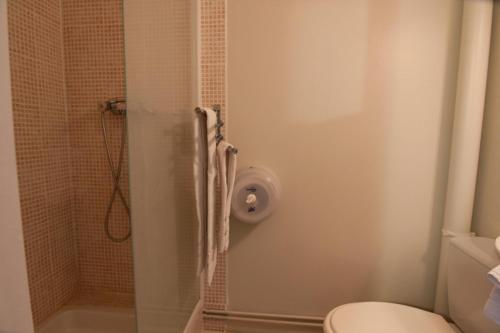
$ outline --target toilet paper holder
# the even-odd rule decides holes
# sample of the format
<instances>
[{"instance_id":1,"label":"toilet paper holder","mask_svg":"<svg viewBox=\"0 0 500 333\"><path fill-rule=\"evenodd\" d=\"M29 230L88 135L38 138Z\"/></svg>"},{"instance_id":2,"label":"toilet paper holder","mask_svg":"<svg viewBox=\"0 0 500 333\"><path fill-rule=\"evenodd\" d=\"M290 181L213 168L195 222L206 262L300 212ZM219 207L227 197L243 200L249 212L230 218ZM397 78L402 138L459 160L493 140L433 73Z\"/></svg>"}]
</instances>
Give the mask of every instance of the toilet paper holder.
<instances>
[{"instance_id":1,"label":"toilet paper holder","mask_svg":"<svg viewBox=\"0 0 500 333\"><path fill-rule=\"evenodd\" d=\"M240 221L253 224L261 222L276 211L281 195L281 186L278 178L274 172L264 167L248 167L237 172L231 206L231 212L233 217Z\"/></svg>"}]
</instances>

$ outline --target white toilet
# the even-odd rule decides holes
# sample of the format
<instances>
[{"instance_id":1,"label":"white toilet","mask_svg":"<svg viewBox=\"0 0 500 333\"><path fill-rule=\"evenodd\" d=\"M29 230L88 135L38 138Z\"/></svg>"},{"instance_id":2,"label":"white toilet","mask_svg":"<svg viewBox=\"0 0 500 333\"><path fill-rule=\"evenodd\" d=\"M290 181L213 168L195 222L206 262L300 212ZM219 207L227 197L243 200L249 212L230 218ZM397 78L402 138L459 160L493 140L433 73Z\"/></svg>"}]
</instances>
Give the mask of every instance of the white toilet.
<instances>
[{"instance_id":1,"label":"white toilet","mask_svg":"<svg viewBox=\"0 0 500 333\"><path fill-rule=\"evenodd\" d=\"M488 319L483 314L483 308L492 289L492 285L487 279L487 272L496 266L500 264L500 260L495 248L494 240L480 237L466 237L454 239L451 243L449 251L448 288L449 314L454 323L449 323L440 315L408 306L390 303L376 302L350 303L335 308L327 316L324 322L324 333L454 333L458 332L469 333L500 333L500 327Z\"/></svg>"}]
</instances>

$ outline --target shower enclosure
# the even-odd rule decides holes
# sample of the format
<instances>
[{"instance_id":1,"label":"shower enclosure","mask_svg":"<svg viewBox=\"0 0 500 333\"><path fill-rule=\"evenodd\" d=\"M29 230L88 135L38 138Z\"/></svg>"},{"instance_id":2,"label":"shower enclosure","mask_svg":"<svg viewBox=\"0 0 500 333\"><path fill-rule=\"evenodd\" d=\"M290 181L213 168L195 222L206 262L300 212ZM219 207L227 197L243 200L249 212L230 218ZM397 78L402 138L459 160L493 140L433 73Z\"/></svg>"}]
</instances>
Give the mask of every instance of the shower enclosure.
<instances>
[{"instance_id":1,"label":"shower enclosure","mask_svg":"<svg viewBox=\"0 0 500 333\"><path fill-rule=\"evenodd\" d=\"M200 280L196 270L197 236L192 168L193 150L192 128L193 110L198 103L197 20L197 2L193 0L140 1L136 0L57 1L1 0L2 17L7 18L2 47L9 61L12 98L8 101L12 110L21 214L32 317L35 330L46 333L77 330L83 332L183 332L194 313L200 314Z\"/></svg>"}]
</instances>

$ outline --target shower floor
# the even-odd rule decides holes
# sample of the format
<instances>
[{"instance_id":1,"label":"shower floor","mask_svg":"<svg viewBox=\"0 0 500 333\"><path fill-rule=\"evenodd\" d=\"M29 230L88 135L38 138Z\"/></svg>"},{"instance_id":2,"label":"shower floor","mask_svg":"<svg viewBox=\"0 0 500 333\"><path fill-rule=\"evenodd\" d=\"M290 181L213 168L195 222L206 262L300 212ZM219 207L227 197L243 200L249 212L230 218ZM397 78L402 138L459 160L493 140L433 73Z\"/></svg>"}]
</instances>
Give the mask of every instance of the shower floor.
<instances>
[{"instance_id":1,"label":"shower floor","mask_svg":"<svg viewBox=\"0 0 500 333\"><path fill-rule=\"evenodd\" d=\"M69 306L62 309L52 316L35 331L38 333L136 333L134 309L129 308L117 308L93 306Z\"/></svg>"},{"instance_id":2,"label":"shower floor","mask_svg":"<svg viewBox=\"0 0 500 333\"><path fill-rule=\"evenodd\" d=\"M107 307L130 308L134 308L134 293L126 293L106 292L100 291L96 292L86 291L80 291L65 305L70 306L90 306Z\"/></svg>"}]
</instances>

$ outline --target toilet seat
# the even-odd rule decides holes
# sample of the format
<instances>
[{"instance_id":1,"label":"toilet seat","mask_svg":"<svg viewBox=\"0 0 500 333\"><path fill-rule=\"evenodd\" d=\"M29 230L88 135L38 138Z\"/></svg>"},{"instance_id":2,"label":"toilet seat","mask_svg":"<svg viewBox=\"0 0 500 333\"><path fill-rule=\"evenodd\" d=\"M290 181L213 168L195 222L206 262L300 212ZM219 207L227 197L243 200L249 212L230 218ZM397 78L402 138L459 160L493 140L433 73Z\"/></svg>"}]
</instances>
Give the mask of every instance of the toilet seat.
<instances>
[{"instance_id":1,"label":"toilet seat","mask_svg":"<svg viewBox=\"0 0 500 333\"><path fill-rule=\"evenodd\" d=\"M353 303L340 306L331 311L327 316L324 323L324 333L423 333L456 333L449 324L440 316L436 314L408 306L391 303L375 302L366 302L362 303Z\"/></svg>"}]
</instances>

